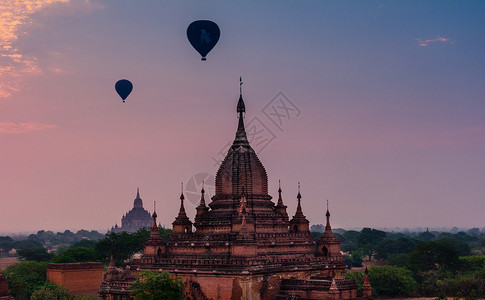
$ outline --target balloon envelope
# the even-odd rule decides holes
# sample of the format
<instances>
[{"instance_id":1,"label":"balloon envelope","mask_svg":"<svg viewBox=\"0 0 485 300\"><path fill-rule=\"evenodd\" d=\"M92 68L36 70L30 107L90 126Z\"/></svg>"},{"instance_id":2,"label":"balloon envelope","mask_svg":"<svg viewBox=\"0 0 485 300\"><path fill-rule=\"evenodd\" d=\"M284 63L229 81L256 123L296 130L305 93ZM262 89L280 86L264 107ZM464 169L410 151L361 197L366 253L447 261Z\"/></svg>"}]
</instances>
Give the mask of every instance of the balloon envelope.
<instances>
[{"instance_id":1,"label":"balloon envelope","mask_svg":"<svg viewBox=\"0 0 485 300\"><path fill-rule=\"evenodd\" d=\"M219 39L220 35L220 30L217 24L211 21L207 20L198 20L191 23L187 29L187 36L189 41L194 48L199 52L202 57L202 60L206 60L205 56L208 54L217 43Z\"/></svg>"},{"instance_id":2,"label":"balloon envelope","mask_svg":"<svg viewBox=\"0 0 485 300\"><path fill-rule=\"evenodd\" d=\"M129 95L131 92L133 88L133 87L132 83L128 80L124 79L120 79L122 80L117 81L115 85L115 88L120 97L124 100L122 101L125 102L125 100Z\"/></svg>"}]
</instances>

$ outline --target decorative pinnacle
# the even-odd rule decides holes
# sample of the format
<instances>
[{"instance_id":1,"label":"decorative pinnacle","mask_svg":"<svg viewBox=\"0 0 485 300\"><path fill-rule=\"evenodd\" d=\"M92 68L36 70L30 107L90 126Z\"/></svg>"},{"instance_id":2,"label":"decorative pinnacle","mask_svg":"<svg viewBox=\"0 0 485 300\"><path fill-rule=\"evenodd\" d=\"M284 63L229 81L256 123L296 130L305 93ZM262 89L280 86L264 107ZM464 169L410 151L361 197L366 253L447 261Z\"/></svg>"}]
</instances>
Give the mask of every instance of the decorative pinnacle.
<instances>
[{"instance_id":1,"label":"decorative pinnacle","mask_svg":"<svg viewBox=\"0 0 485 300\"><path fill-rule=\"evenodd\" d=\"M300 188L300 182L298 182L298 190L297 199L300 200L301 199Z\"/></svg>"},{"instance_id":2,"label":"decorative pinnacle","mask_svg":"<svg viewBox=\"0 0 485 300\"><path fill-rule=\"evenodd\" d=\"M181 194L180 198L183 202L184 199L183 190L183 181L181 184Z\"/></svg>"},{"instance_id":3,"label":"decorative pinnacle","mask_svg":"<svg viewBox=\"0 0 485 300\"><path fill-rule=\"evenodd\" d=\"M326 214L327 220L330 216L329 209L329 203L327 198L327 210Z\"/></svg>"},{"instance_id":4,"label":"decorative pinnacle","mask_svg":"<svg viewBox=\"0 0 485 300\"><path fill-rule=\"evenodd\" d=\"M242 87L243 81L242 80L242 76L240 76L240 96L242 96Z\"/></svg>"},{"instance_id":5,"label":"decorative pinnacle","mask_svg":"<svg viewBox=\"0 0 485 300\"><path fill-rule=\"evenodd\" d=\"M280 179L279 182L279 186L278 193L279 195L277 205L279 206L283 206L283 202L281 192L282 194Z\"/></svg>"},{"instance_id":6,"label":"decorative pinnacle","mask_svg":"<svg viewBox=\"0 0 485 300\"><path fill-rule=\"evenodd\" d=\"M203 186L201 191L201 195L200 204L199 206L203 206L207 205L205 203L204 195L205 193L204 186L204 180L203 182Z\"/></svg>"},{"instance_id":7,"label":"decorative pinnacle","mask_svg":"<svg viewBox=\"0 0 485 300\"><path fill-rule=\"evenodd\" d=\"M140 198L139 189L139 187L137 187L137 193L136 198Z\"/></svg>"}]
</instances>

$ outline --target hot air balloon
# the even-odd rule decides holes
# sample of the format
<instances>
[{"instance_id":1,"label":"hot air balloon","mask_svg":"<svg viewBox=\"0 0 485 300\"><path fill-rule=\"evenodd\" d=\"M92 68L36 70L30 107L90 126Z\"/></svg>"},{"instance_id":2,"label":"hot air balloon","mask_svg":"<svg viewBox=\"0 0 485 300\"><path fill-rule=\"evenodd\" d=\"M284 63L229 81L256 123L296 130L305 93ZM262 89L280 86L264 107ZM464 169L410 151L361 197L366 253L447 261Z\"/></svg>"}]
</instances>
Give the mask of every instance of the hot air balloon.
<instances>
[{"instance_id":1,"label":"hot air balloon","mask_svg":"<svg viewBox=\"0 0 485 300\"><path fill-rule=\"evenodd\" d=\"M220 30L217 24L211 21L207 20L198 20L193 22L188 26L187 31L187 36L189 41L194 48L199 52L202 57L201 60L204 61L206 60L206 56L218 42L220 35Z\"/></svg>"},{"instance_id":2,"label":"hot air balloon","mask_svg":"<svg viewBox=\"0 0 485 300\"><path fill-rule=\"evenodd\" d=\"M129 96L132 91L133 87L132 83L128 80L126 79L122 79L118 81L117 81L115 85L115 88L120 97L122 98L123 102L124 103L125 103L125 99Z\"/></svg>"}]
</instances>

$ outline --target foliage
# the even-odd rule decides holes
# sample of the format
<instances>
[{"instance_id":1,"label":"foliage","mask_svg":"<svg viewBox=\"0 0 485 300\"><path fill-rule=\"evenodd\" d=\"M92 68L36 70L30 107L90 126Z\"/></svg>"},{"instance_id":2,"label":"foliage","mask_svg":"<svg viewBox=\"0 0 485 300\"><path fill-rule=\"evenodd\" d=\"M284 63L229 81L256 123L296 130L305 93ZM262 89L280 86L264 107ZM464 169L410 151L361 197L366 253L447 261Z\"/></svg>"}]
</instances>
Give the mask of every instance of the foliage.
<instances>
[{"instance_id":1,"label":"foliage","mask_svg":"<svg viewBox=\"0 0 485 300\"><path fill-rule=\"evenodd\" d=\"M485 269L485 255L477 256L479 255L475 256L467 256L459 257L459 261L460 269L462 272L473 271L477 271Z\"/></svg>"},{"instance_id":2,"label":"foliage","mask_svg":"<svg viewBox=\"0 0 485 300\"><path fill-rule=\"evenodd\" d=\"M433 233L429 232L425 231L427 232L424 232L420 233L417 237L419 240L427 242L432 240L436 237L435 236Z\"/></svg>"},{"instance_id":3,"label":"foliage","mask_svg":"<svg viewBox=\"0 0 485 300\"><path fill-rule=\"evenodd\" d=\"M146 228L143 228L134 233L129 233L124 231L120 233L112 232L106 235L104 239L99 240L94 247L98 260L107 263L109 262L111 250L114 249L114 257L116 265L125 265L127 260L131 258L135 253L140 251L143 249L143 245L150 235L150 231Z\"/></svg>"},{"instance_id":4,"label":"foliage","mask_svg":"<svg viewBox=\"0 0 485 300\"><path fill-rule=\"evenodd\" d=\"M362 289L365 277L364 273L362 272L356 271L352 271L350 272L346 272L345 277L346 278L344 279L356 281L355 282L357 286L357 296L361 297L362 295Z\"/></svg>"},{"instance_id":5,"label":"foliage","mask_svg":"<svg viewBox=\"0 0 485 300\"><path fill-rule=\"evenodd\" d=\"M75 296L74 300L98 300L99 298L93 295L87 294L86 295L76 296Z\"/></svg>"},{"instance_id":6,"label":"foliage","mask_svg":"<svg viewBox=\"0 0 485 300\"><path fill-rule=\"evenodd\" d=\"M387 261L388 265L399 266L405 266L409 265L407 264L409 257L409 255L404 253L399 253L401 254L393 254L388 256Z\"/></svg>"},{"instance_id":7,"label":"foliage","mask_svg":"<svg viewBox=\"0 0 485 300\"><path fill-rule=\"evenodd\" d=\"M313 231L311 232L312 238L312 239L314 242L318 242L320 239L323 233L321 232Z\"/></svg>"},{"instance_id":8,"label":"foliage","mask_svg":"<svg viewBox=\"0 0 485 300\"><path fill-rule=\"evenodd\" d=\"M163 271L145 271L147 270L139 272L139 279L132 284L130 288L132 297L133 295L138 300L183 300L183 283L181 279L172 277L170 273Z\"/></svg>"},{"instance_id":9,"label":"foliage","mask_svg":"<svg viewBox=\"0 0 485 300\"><path fill-rule=\"evenodd\" d=\"M76 242L69 247L72 248L77 248L81 247L90 248L94 248L95 244L96 246L97 241L93 240L91 240L83 239L83 240Z\"/></svg>"},{"instance_id":10,"label":"foliage","mask_svg":"<svg viewBox=\"0 0 485 300\"><path fill-rule=\"evenodd\" d=\"M376 245L382 240L386 237L386 232L374 229L368 228L363 228L360 234L357 238L357 242L360 249L362 249L364 255L369 257L369 259L372 259L376 252Z\"/></svg>"},{"instance_id":11,"label":"foliage","mask_svg":"<svg viewBox=\"0 0 485 300\"><path fill-rule=\"evenodd\" d=\"M341 250L345 252L352 252L352 251L357 249L358 247L357 239L360 234L360 232L351 230L349 230L340 235L336 235L337 239L341 242Z\"/></svg>"},{"instance_id":12,"label":"foliage","mask_svg":"<svg viewBox=\"0 0 485 300\"><path fill-rule=\"evenodd\" d=\"M404 267L392 266L373 266L369 268L369 281L372 287L372 292L375 297L385 297L408 296L419 287L413 276L412 272L408 269Z\"/></svg>"},{"instance_id":13,"label":"foliage","mask_svg":"<svg viewBox=\"0 0 485 300\"><path fill-rule=\"evenodd\" d=\"M25 300L29 299L33 292L40 287L46 282L46 271L47 263L45 262L23 261L7 267L4 273L7 278L9 289L13 297L18 300Z\"/></svg>"},{"instance_id":14,"label":"foliage","mask_svg":"<svg viewBox=\"0 0 485 300\"><path fill-rule=\"evenodd\" d=\"M78 247L80 248L71 248L67 250L59 255L53 258L51 262L56 263L65 263L86 262L90 262L97 261L97 257L96 252L93 248Z\"/></svg>"},{"instance_id":15,"label":"foliage","mask_svg":"<svg viewBox=\"0 0 485 300\"><path fill-rule=\"evenodd\" d=\"M324 232L325 230L325 226L322 224L315 224L311 226L310 229L311 232Z\"/></svg>"},{"instance_id":16,"label":"foliage","mask_svg":"<svg viewBox=\"0 0 485 300\"><path fill-rule=\"evenodd\" d=\"M19 256L20 260L31 261L43 262L44 261L50 261L54 256L55 255L47 252L49 251L45 248L41 247L42 248L29 248L21 249L17 250L17 255Z\"/></svg>"},{"instance_id":17,"label":"foliage","mask_svg":"<svg viewBox=\"0 0 485 300\"><path fill-rule=\"evenodd\" d=\"M11 237L7 236L1 236L0 239L0 254L9 252L14 246L14 241Z\"/></svg>"},{"instance_id":18,"label":"foliage","mask_svg":"<svg viewBox=\"0 0 485 300\"><path fill-rule=\"evenodd\" d=\"M33 300L74 300L75 298L73 294L65 287L48 282L46 282L43 286L36 290L32 295L30 299Z\"/></svg>"},{"instance_id":19,"label":"foliage","mask_svg":"<svg viewBox=\"0 0 485 300\"><path fill-rule=\"evenodd\" d=\"M468 243L468 242L455 238L446 238L438 240L452 245L458 253L459 256L467 256L471 255L471 249Z\"/></svg>"},{"instance_id":20,"label":"foliage","mask_svg":"<svg viewBox=\"0 0 485 300\"><path fill-rule=\"evenodd\" d=\"M53 245L68 244L72 244L84 240L97 240L103 238L103 235L98 232L94 230L90 231L84 230L80 230L74 233L69 230L65 230L64 232L59 232L55 233L51 231L40 230L35 234L29 235L28 239L35 241L49 248L50 249Z\"/></svg>"},{"instance_id":21,"label":"foliage","mask_svg":"<svg viewBox=\"0 0 485 300\"><path fill-rule=\"evenodd\" d=\"M31 239L25 239L23 240L15 241L14 243L14 247L17 251L19 249L36 248L40 248L44 246L39 242L35 240Z\"/></svg>"},{"instance_id":22,"label":"foliage","mask_svg":"<svg viewBox=\"0 0 485 300\"><path fill-rule=\"evenodd\" d=\"M452 269L458 267L458 252L453 245L447 241L431 241L418 245L416 249L409 255L409 265L411 269L417 272L425 272L433 270L439 270Z\"/></svg>"},{"instance_id":23,"label":"foliage","mask_svg":"<svg viewBox=\"0 0 485 300\"><path fill-rule=\"evenodd\" d=\"M130 233L124 231L120 233L112 232L106 234L105 238L98 241L94 247L98 261L101 261L105 263L109 262L111 250L114 249L114 257L116 265L120 266L125 265L127 260L131 258L135 253L140 252L143 248L144 243L145 243L150 235L150 229L146 228L142 228L137 231L138 232ZM160 235L163 241L167 241L173 231L169 229L159 228Z\"/></svg>"},{"instance_id":24,"label":"foliage","mask_svg":"<svg viewBox=\"0 0 485 300\"><path fill-rule=\"evenodd\" d=\"M397 254L408 253L412 252L416 247L418 241L410 238L405 237L403 238L399 238L395 240L387 239L383 239L376 245L375 250L375 258L380 259L387 259L389 255Z\"/></svg>"}]
</instances>

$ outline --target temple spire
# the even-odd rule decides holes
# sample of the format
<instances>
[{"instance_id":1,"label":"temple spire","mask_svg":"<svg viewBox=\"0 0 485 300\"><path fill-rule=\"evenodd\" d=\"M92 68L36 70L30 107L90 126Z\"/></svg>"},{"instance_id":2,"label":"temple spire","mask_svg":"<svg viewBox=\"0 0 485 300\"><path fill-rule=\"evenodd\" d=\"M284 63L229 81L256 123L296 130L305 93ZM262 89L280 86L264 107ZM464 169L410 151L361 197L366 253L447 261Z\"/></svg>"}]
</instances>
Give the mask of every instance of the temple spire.
<instances>
[{"instance_id":1,"label":"temple spire","mask_svg":"<svg viewBox=\"0 0 485 300\"><path fill-rule=\"evenodd\" d=\"M298 200L297 208L295 216L303 216L303 214L301 206L301 201L300 186L300 182L298 182L298 187L297 202Z\"/></svg>"},{"instance_id":2,"label":"temple spire","mask_svg":"<svg viewBox=\"0 0 485 300\"><path fill-rule=\"evenodd\" d=\"M180 205L180 209L178 215L173 223L172 222L173 228L173 232L180 233L191 233L192 231L192 223L187 216L185 211L184 204L183 184L183 182L181 186Z\"/></svg>"},{"instance_id":3,"label":"temple spire","mask_svg":"<svg viewBox=\"0 0 485 300\"><path fill-rule=\"evenodd\" d=\"M282 195L281 184L279 179L278 199L277 206L283 206Z\"/></svg>"},{"instance_id":4,"label":"temple spire","mask_svg":"<svg viewBox=\"0 0 485 300\"><path fill-rule=\"evenodd\" d=\"M184 200L183 187L183 183L181 183L181 194L180 199L181 201L179 213L179 216L183 215L187 215L186 214L184 207Z\"/></svg>"},{"instance_id":5,"label":"temple spire","mask_svg":"<svg viewBox=\"0 0 485 300\"><path fill-rule=\"evenodd\" d=\"M237 112L239 116L237 117L239 118L238 127L233 145L234 146L249 145L244 125L244 121L245 105L242 96L242 77L240 77L240 96L237 105Z\"/></svg>"},{"instance_id":6,"label":"temple spire","mask_svg":"<svg viewBox=\"0 0 485 300\"><path fill-rule=\"evenodd\" d=\"M136 198L140 198L139 187L137 187L137 193Z\"/></svg>"},{"instance_id":7,"label":"temple spire","mask_svg":"<svg viewBox=\"0 0 485 300\"><path fill-rule=\"evenodd\" d=\"M200 205L198 206L206 206L204 195L205 193L204 186L204 182L203 180L201 194Z\"/></svg>"},{"instance_id":8,"label":"temple spire","mask_svg":"<svg viewBox=\"0 0 485 300\"><path fill-rule=\"evenodd\" d=\"M150 239L154 239L158 240L161 239L157 224L156 204L156 201L154 201L154 211L152 216L153 220L153 223L150 235Z\"/></svg>"},{"instance_id":9,"label":"temple spire","mask_svg":"<svg viewBox=\"0 0 485 300\"><path fill-rule=\"evenodd\" d=\"M328 198L327 200L327 204L326 219L326 225L325 229L327 230L328 229L330 230L331 228L329 218L330 220L330 215L328 205Z\"/></svg>"}]
</instances>

